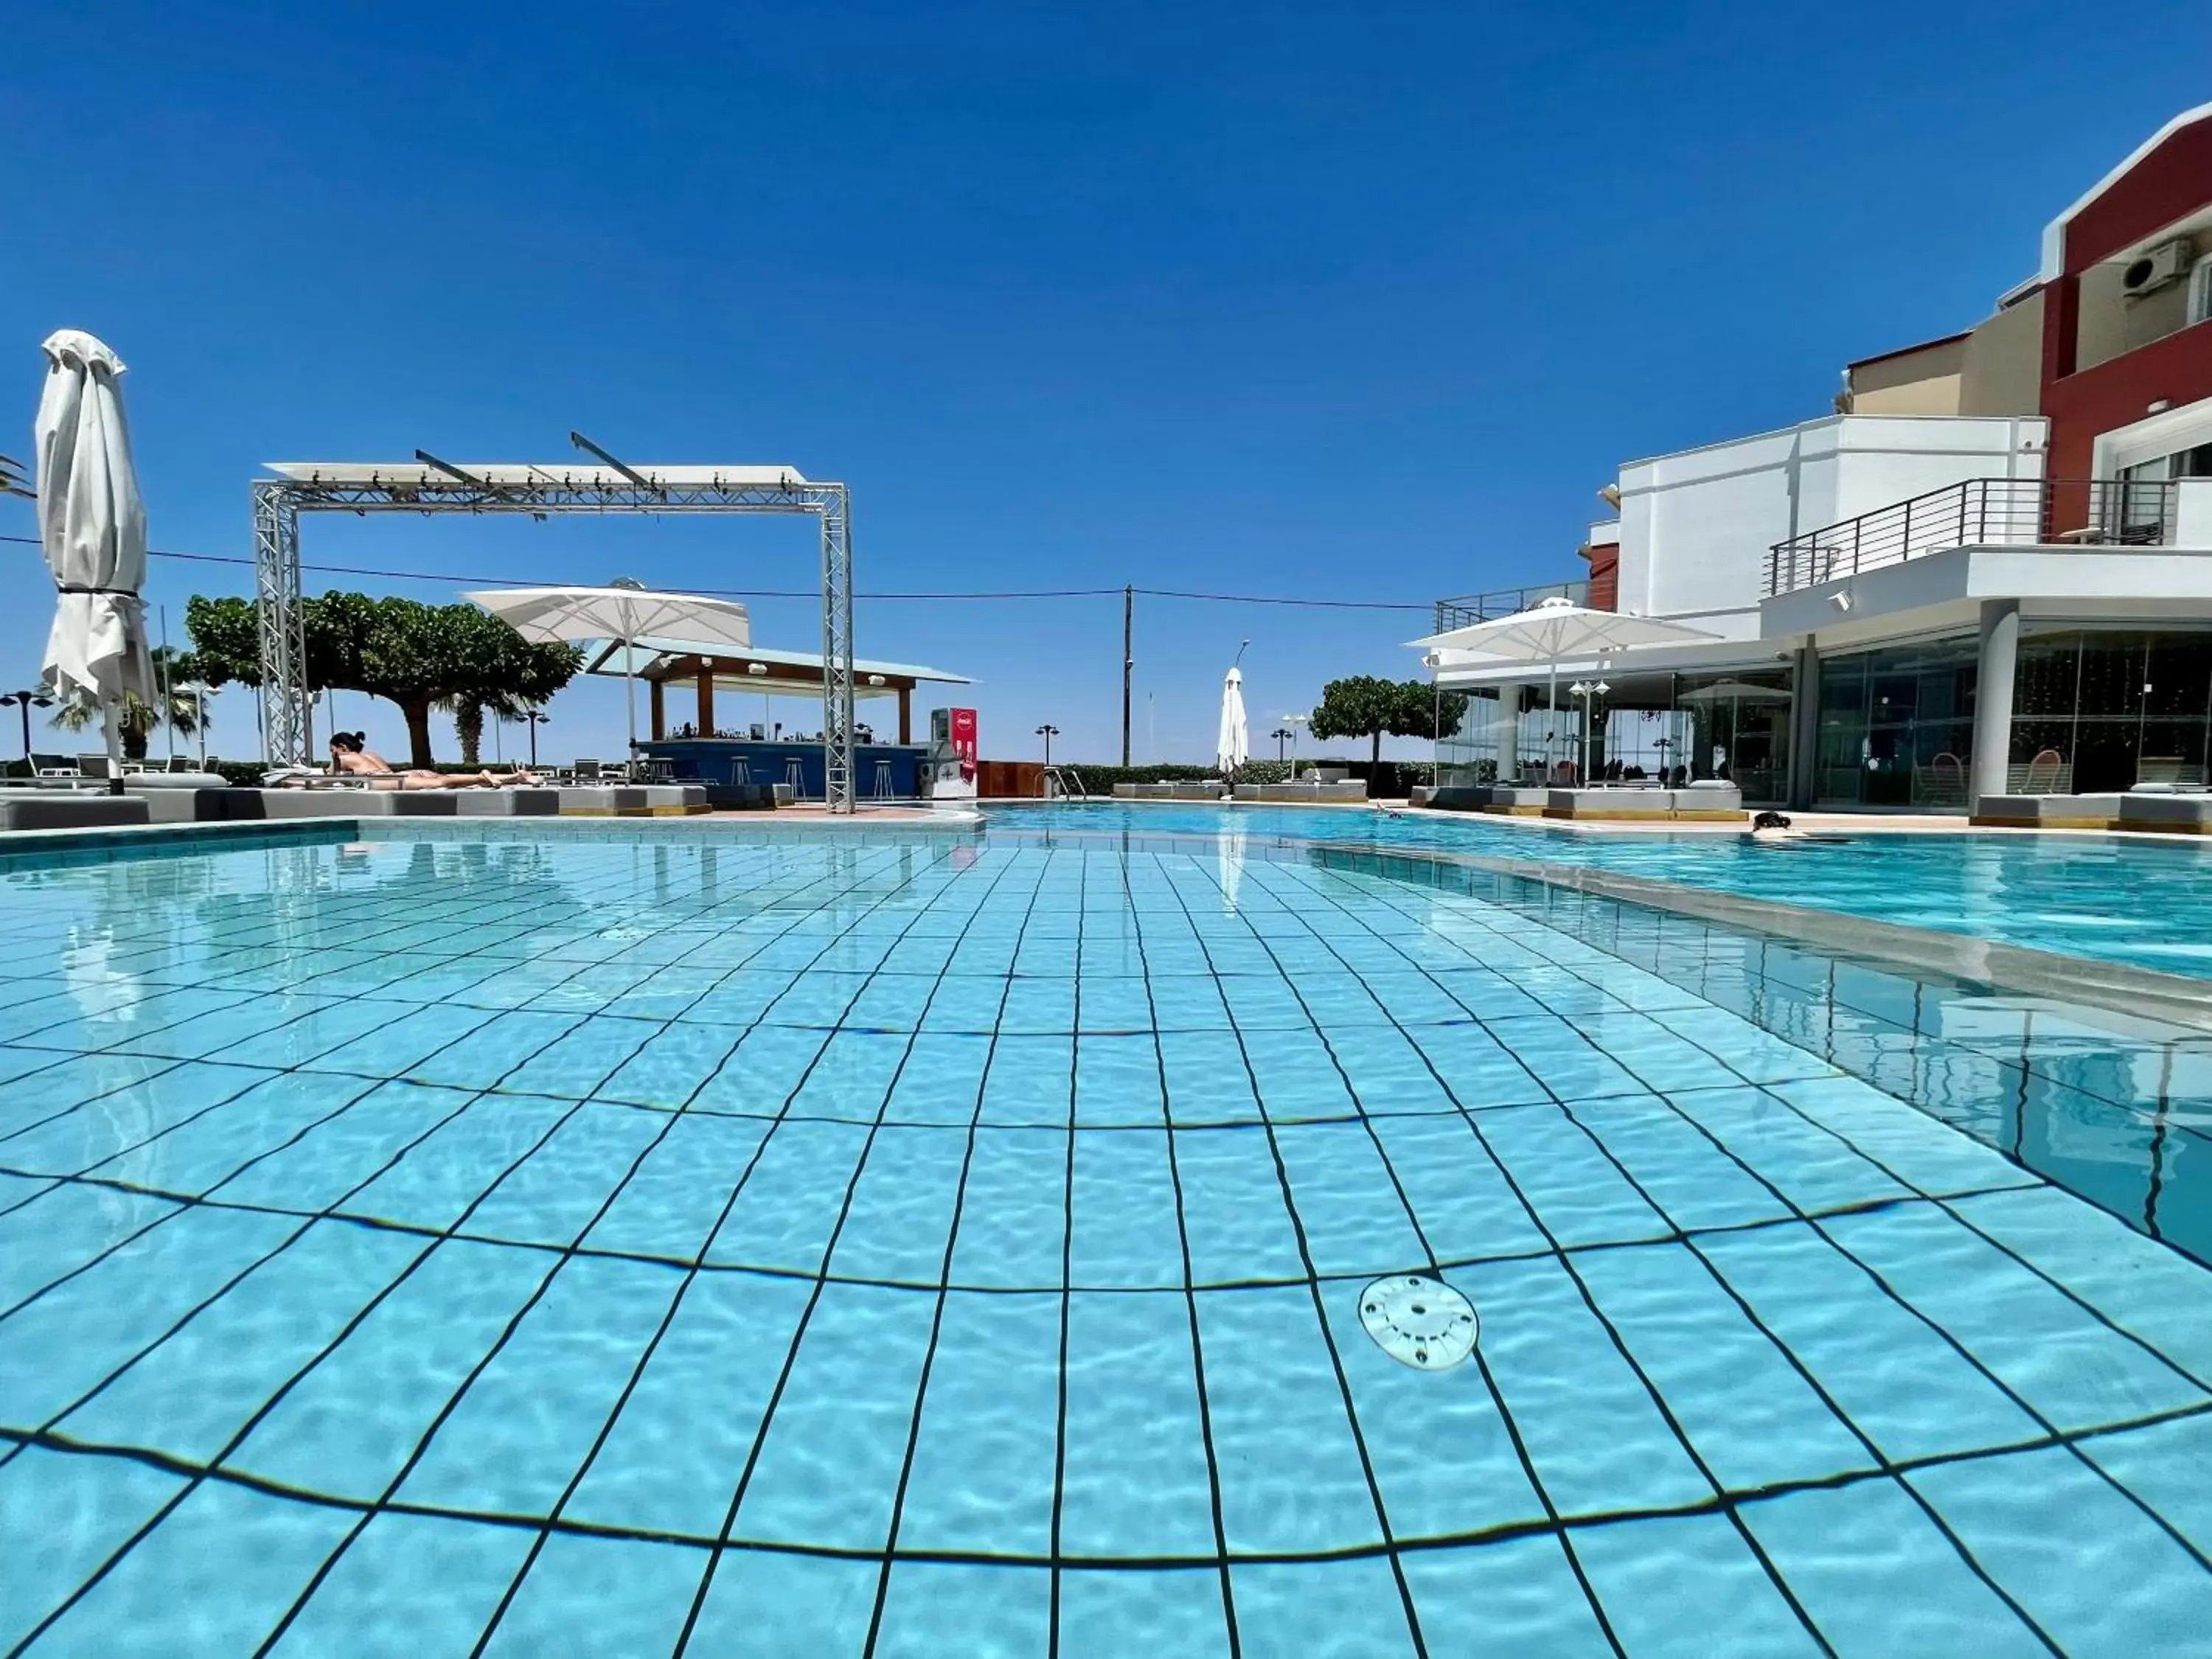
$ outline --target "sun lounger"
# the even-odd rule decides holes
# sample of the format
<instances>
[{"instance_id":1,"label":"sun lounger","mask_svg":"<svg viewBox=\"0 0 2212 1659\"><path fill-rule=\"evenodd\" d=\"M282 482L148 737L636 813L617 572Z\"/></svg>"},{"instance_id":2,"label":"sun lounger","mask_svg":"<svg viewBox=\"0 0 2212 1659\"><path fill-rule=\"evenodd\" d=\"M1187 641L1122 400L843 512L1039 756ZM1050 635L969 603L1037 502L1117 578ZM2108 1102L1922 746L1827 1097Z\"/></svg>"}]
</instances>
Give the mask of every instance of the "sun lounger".
<instances>
[{"instance_id":1,"label":"sun lounger","mask_svg":"<svg viewBox=\"0 0 2212 1659\"><path fill-rule=\"evenodd\" d=\"M10 791L0 794L0 830L32 830L143 824L152 822L146 800L136 796L111 796L103 792Z\"/></svg>"}]
</instances>

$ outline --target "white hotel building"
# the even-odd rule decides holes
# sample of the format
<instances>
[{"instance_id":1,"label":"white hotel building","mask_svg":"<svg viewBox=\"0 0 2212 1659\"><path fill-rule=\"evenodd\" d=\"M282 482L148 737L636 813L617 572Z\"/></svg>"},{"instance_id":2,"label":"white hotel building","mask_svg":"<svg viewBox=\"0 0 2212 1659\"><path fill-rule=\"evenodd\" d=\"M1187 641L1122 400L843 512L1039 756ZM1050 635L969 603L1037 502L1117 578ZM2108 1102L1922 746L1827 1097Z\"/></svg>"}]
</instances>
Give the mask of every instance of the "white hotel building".
<instances>
[{"instance_id":1,"label":"white hotel building","mask_svg":"<svg viewBox=\"0 0 2212 1659\"><path fill-rule=\"evenodd\" d=\"M1561 712L1547 715L1544 672L1447 655L1436 669L1439 685L1475 694L1460 735L1438 745L1439 785L1633 775L1733 779L1748 805L1961 811L1981 795L2126 790L2142 781L2203 787L2212 732L2212 104L2178 116L2047 228L2039 270L1971 331L1850 364L1835 413L1792 428L1627 464L1619 471L1618 520L1593 526L1586 546L1590 605L1675 620L1713 638L1561 665ZM1519 595L1440 603L1439 630L1516 607Z\"/></svg>"}]
</instances>

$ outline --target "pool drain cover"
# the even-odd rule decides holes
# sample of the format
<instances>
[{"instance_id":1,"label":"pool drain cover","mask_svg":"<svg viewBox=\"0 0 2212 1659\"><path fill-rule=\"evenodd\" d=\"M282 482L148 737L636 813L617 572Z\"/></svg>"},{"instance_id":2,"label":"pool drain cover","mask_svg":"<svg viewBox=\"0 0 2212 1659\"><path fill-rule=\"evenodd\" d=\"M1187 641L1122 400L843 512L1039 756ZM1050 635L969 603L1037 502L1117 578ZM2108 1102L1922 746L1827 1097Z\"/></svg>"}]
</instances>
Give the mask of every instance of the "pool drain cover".
<instances>
[{"instance_id":1,"label":"pool drain cover","mask_svg":"<svg viewBox=\"0 0 2212 1659\"><path fill-rule=\"evenodd\" d=\"M1435 1278L1404 1274L1378 1279L1368 1285L1361 1296L1361 1321L1369 1335L1392 1358L1415 1369L1437 1371L1457 1365L1471 1355L1478 1336L1478 1319L1471 1304L1461 1292Z\"/></svg>"}]
</instances>

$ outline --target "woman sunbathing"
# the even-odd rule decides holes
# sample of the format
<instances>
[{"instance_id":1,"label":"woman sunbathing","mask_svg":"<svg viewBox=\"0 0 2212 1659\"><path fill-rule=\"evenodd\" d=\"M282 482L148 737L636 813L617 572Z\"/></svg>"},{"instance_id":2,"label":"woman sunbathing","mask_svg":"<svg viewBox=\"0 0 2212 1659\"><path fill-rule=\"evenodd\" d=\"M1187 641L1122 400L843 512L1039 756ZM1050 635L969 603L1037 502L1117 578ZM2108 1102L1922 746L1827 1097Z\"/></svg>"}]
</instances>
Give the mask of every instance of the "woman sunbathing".
<instances>
[{"instance_id":1,"label":"woman sunbathing","mask_svg":"<svg viewBox=\"0 0 2212 1659\"><path fill-rule=\"evenodd\" d=\"M419 791L500 787L511 784L535 786L540 781L535 775L519 768L502 777L486 771L459 774L445 774L426 769L396 770L382 756L366 749L364 733L334 732L330 738L332 772L371 779L369 787Z\"/></svg>"}]
</instances>

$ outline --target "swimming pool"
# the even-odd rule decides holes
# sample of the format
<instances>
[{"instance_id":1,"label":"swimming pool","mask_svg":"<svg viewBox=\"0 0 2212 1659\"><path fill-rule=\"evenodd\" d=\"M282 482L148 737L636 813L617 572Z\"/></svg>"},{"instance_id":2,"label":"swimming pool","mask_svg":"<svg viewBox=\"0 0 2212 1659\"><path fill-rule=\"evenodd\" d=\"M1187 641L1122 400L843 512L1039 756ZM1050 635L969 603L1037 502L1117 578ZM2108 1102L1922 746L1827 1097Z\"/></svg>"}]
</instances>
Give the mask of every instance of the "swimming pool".
<instances>
[{"instance_id":1,"label":"swimming pool","mask_svg":"<svg viewBox=\"0 0 2212 1659\"><path fill-rule=\"evenodd\" d=\"M1714 834L1599 834L1503 825L1471 814L1458 817L1264 805L1073 803L987 807L989 821L1008 829L1212 835L1238 829L1250 835L1440 849L1607 869L2068 954L2105 958L2176 973L2212 976L2212 851L2192 845L2105 836L1881 833L1782 842Z\"/></svg>"},{"instance_id":2,"label":"swimming pool","mask_svg":"<svg viewBox=\"0 0 2212 1659\"><path fill-rule=\"evenodd\" d=\"M2212 1517L2196 1474L2212 1449L2212 1283L2198 1265L1736 1009L1726 940L1662 927L1636 940L1498 901L1238 848L1046 847L1020 837L838 842L769 831L472 837L399 826L368 842L285 845L0 872L9 939L0 1036L0 1650L43 1654L1245 1654L2159 1651L2188 1645L2212 1620ZM1362 1328L1370 1285L1409 1274L1457 1289L1480 1322L1472 1358L1440 1371L1400 1364Z\"/></svg>"}]
</instances>

